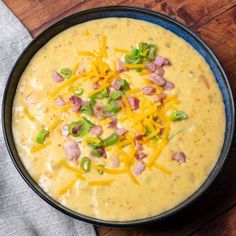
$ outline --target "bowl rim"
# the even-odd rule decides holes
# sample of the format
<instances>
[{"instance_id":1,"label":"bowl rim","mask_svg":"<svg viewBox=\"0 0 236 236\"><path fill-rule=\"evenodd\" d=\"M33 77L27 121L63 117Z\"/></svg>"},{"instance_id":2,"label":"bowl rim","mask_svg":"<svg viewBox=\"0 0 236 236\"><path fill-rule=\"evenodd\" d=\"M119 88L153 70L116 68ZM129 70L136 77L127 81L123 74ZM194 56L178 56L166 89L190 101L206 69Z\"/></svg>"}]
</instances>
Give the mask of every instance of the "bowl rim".
<instances>
[{"instance_id":1,"label":"bowl rim","mask_svg":"<svg viewBox=\"0 0 236 236\"><path fill-rule=\"evenodd\" d=\"M8 152L15 167L23 179L36 194L51 206L63 213L73 218L97 225L113 227L125 227L142 226L156 222L160 222L169 218L196 202L209 188L221 172L226 162L231 145L232 145L235 131L235 111L233 93L229 81L221 64L211 49L202 38L182 23L170 17L158 12L148 9L132 6L124 6L108 6L92 8L75 13L64 18L58 21L47 28L31 41L19 56L14 65L8 77L4 90L1 115L2 115L2 126L4 138ZM160 214L149 217L136 220L124 221L119 221L103 220L87 216L74 211L62 205L44 192L29 174L25 167L19 166L16 159L18 158L21 162L19 155L15 157L11 149L9 142L10 138L8 137L5 116L6 100L10 82L14 72L23 55L29 50L38 39L51 31L56 27L76 17L80 17L84 14L92 14L104 11L108 11L112 12L117 11L130 11L147 15L150 15L166 21L177 26L188 33L193 38L198 41L210 55L219 68L227 88L230 101L230 106L232 114L231 127L229 141L226 145L224 153L221 152L215 165L212 169L207 178L198 189L182 202L174 207ZM100 19L112 17L112 15L108 17L98 18ZM15 95L16 88L14 89L14 97ZM93 20L98 19L95 16ZM12 131L12 126L9 127ZM55 35L48 40L48 41L55 36ZM38 50L32 54L34 55ZM73 27L71 26L66 28ZM17 82L18 85L19 80Z\"/></svg>"}]
</instances>

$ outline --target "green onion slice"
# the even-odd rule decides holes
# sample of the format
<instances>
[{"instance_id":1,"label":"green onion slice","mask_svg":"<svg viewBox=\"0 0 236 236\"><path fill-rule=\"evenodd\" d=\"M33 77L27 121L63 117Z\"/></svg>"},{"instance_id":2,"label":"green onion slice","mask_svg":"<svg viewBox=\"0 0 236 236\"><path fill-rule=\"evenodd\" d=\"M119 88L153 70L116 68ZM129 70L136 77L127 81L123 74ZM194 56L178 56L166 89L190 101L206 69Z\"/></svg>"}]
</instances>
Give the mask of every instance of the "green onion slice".
<instances>
[{"instance_id":1,"label":"green onion slice","mask_svg":"<svg viewBox=\"0 0 236 236\"><path fill-rule=\"evenodd\" d=\"M69 125L68 130L70 135L74 136L75 137L81 137L85 136L94 125L92 122L85 118L83 118L78 121L73 122L70 124ZM76 127L77 126L81 126L81 130L80 128L79 131L75 132L73 132Z\"/></svg>"},{"instance_id":2,"label":"green onion slice","mask_svg":"<svg viewBox=\"0 0 236 236\"><path fill-rule=\"evenodd\" d=\"M43 144L46 137L49 133L49 131L45 129L43 129L37 134L36 141L37 143L42 144Z\"/></svg>"},{"instance_id":3,"label":"green onion slice","mask_svg":"<svg viewBox=\"0 0 236 236\"><path fill-rule=\"evenodd\" d=\"M116 91L112 93L110 97L110 99L115 100L116 100L122 96L123 94L123 92L121 91Z\"/></svg>"},{"instance_id":4,"label":"green onion slice","mask_svg":"<svg viewBox=\"0 0 236 236\"><path fill-rule=\"evenodd\" d=\"M118 113L120 110L121 109L119 105L114 101L109 99L105 107L105 110L108 111L115 113Z\"/></svg>"},{"instance_id":5,"label":"green onion slice","mask_svg":"<svg viewBox=\"0 0 236 236\"><path fill-rule=\"evenodd\" d=\"M104 173L103 169L105 166L101 164L97 165L102 167L104 167L100 169L96 171L101 175Z\"/></svg>"},{"instance_id":6,"label":"green onion slice","mask_svg":"<svg viewBox=\"0 0 236 236\"><path fill-rule=\"evenodd\" d=\"M119 140L119 136L115 133L114 133L107 138L103 140L104 146L110 146L116 144Z\"/></svg>"},{"instance_id":7,"label":"green onion slice","mask_svg":"<svg viewBox=\"0 0 236 236\"><path fill-rule=\"evenodd\" d=\"M188 116L185 112L181 111L175 111L177 112L173 112L169 115L169 119L172 121L180 121L185 120L189 117Z\"/></svg>"},{"instance_id":8,"label":"green onion slice","mask_svg":"<svg viewBox=\"0 0 236 236\"><path fill-rule=\"evenodd\" d=\"M74 95L79 96L81 96L83 93L84 92L83 88L79 88L75 90L74 91Z\"/></svg>"},{"instance_id":9,"label":"green onion slice","mask_svg":"<svg viewBox=\"0 0 236 236\"><path fill-rule=\"evenodd\" d=\"M80 166L85 172L89 172L91 167L91 160L87 157L83 157L80 162Z\"/></svg>"},{"instance_id":10,"label":"green onion slice","mask_svg":"<svg viewBox=\"0 0 236 236\"><path fill-rule=\"evenodd\" d=\"M92 96L94 97L91 98L97 99L101 99L109 97L109 92L110 92L109 88L107 88L103 89L103 90L99 92Z\"/></svg>"},{"instance_id":11,"label":"green onion slice","mask_svg":"<svg viewBox=\"0 0 236 236\"><path fill-rule=\"evenodd\" d=\"M68 68L62 68L60 72L60 73L65 79L69 79L71 77L72 73L72 71Z\"/></svg>"},{"instance_id":12,"label":"green onion slice","mask_svg":"<svg viewBox=\"0 0 236 236\"><path fill-rule=\"evenodd\" d=\"M130 86L128 82L124 79L123 79L119 81L119 83L121 87L122 90L126 91L130 90Z\"/></svg>"}]
</instances>

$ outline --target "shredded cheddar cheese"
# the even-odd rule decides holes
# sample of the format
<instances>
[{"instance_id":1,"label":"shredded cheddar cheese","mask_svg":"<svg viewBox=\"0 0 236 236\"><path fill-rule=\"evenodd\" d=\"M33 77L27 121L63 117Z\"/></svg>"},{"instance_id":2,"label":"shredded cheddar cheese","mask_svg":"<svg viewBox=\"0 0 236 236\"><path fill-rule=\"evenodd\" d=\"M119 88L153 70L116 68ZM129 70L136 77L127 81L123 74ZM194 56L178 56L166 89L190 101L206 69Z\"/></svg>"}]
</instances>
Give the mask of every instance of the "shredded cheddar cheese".
<instances>
[{"instance_id":1,"label":"shredded cheddar cheese","mask_svg":"<svg viewBox=\"0 0 236 236\"><path fill-rule=\"evenodd\" d=\"M112 180L102 180L88 181L88 185L91 186L100 186L111 185L114 180L110 179Z\"/></svg>"},{"instance_id":2,"label":"shredded cheddar cheese","mask_svg":"<svg viewBox=\"0 0 236 236\"><path fill-rule=\"evenodd\" d=\"M48 142L44 144L39 144L35 146L30 149L30 152L33 153L37 152L45 148L52 143L51 142L50 140L49 142Z\"/></svg>"}]
</instances>

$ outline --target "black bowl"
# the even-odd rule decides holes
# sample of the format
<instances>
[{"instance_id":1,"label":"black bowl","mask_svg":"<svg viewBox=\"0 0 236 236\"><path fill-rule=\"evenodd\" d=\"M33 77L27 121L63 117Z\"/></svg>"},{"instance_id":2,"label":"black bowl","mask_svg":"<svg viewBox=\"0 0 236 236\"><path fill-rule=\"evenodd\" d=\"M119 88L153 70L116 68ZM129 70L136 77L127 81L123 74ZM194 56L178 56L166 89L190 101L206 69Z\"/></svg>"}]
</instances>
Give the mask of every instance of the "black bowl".
<instances>
[{"instance_id":1,"label":"black bowl","mask_svg":"<svg viewBox=\"0 0 236 236\"><path fill-rule=\"evenodd\" d=\"M15 166L28 185L43 199L52 206L64 213L77 219L99 225L110 226L114 227L143 225L148 223L160 221L175 214L197 199L213 182L222 169L227 157L233 138L235 122L235 116L234 103L230 86L224 71L218 60L210 49L202 39L182 24L166 16L156 12L140 8L123 6L109 7L105 7L92 9L77 13L58 22L46 30L34 40L30 44L19 57L12 70L7 83L3 99L2 112L2 123L5 141L12 160ZM143 20L157 24L171 31L188 42L203 56L213 72L222 94L225 106L226 118L226 128L224 142L218 161L214 167L206 180L200 188L186 200L177 206L161 214L151 217L138 220L128 221L110 221L97 219L83 215L71 210L60 204L46 194L32 178L25 168L17 152L14 142L12 131L12 106L18 82L27 65L36 52L43 46L53 37L69 27L94 19L106 18L109 17L125 17Z\"/></svg>"}]
</instances>

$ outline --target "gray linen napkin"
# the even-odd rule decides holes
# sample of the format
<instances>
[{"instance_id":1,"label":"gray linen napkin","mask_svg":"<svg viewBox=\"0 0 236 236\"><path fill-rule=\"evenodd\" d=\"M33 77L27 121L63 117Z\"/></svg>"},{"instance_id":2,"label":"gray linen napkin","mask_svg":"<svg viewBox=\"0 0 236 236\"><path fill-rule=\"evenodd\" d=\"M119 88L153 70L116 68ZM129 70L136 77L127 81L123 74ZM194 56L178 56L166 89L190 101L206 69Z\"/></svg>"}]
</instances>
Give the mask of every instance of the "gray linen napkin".
<instances>
[{"instance_id":1,"label":"gray linen napkin","mask_svg":"<svg viewBox=\"0 0 236 236\"><path fill-rule=\"evenodd\" d=\"M0 131L0 235L3 236L15 235L30 236L52 236L56 235L61 236L70 236L74 235L83 236L91 236L96 235L93 226L68 217L53 208L46 203L33 192L23 180L17 172L7 152L3 138L2 129ZM25 47L32 39L30 35L24 27L18 20L0 0L0 104L2 104L2 96L7 77L16 59Z\"/></svg>"}]
</instances>

